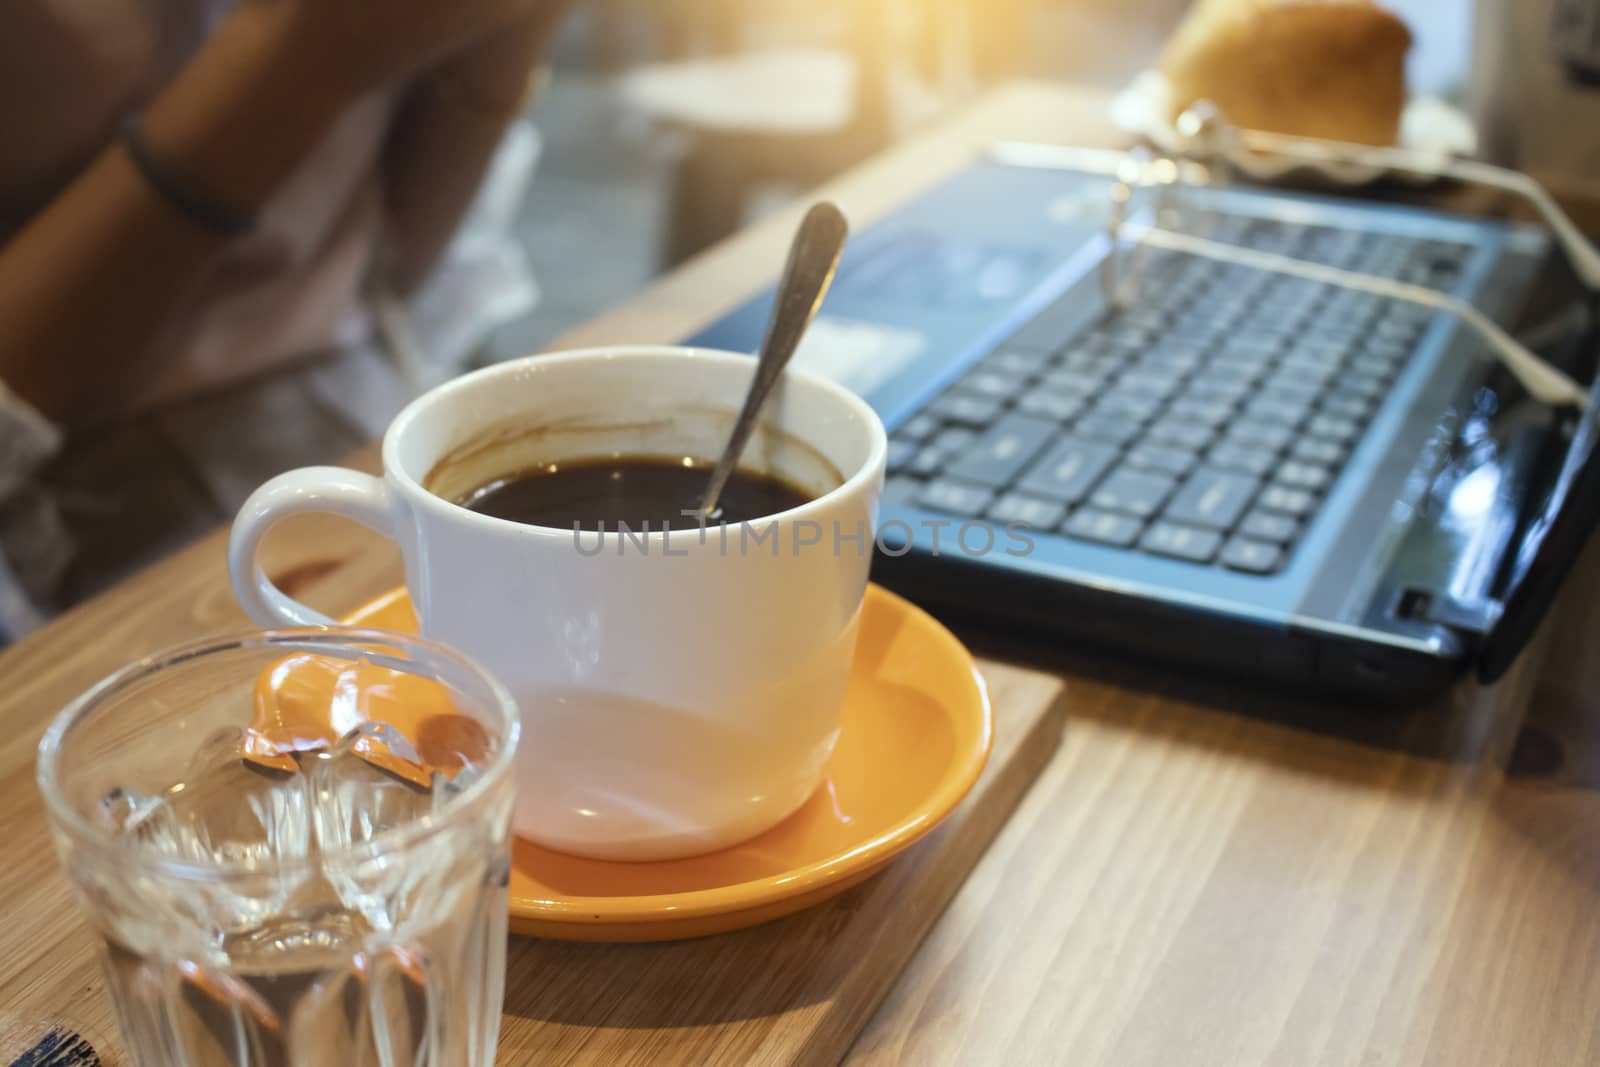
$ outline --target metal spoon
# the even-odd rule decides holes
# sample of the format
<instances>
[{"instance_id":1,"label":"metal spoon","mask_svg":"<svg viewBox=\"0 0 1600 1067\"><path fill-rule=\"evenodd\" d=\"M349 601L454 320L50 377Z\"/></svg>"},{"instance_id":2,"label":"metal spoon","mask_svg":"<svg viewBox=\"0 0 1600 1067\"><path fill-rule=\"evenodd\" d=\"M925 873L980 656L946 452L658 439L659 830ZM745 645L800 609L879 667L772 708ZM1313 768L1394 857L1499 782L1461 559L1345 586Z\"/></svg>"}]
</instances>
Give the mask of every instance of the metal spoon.
<instances>
[{"instance_id":1,"label":"metal spoon","mask_svg":"<svg viewBox=\"0 0 1600 1067\"><path fill-rule=\"evenodd\" d=\"M822 201L811 208L802 220L792 244L755 369L744 403L700 504L700 516L715 518L719 496L733 473L772 387L777 383L820 306L834 276L848 232L848 222L834 204Z\"/></svg>"}]
</instances>

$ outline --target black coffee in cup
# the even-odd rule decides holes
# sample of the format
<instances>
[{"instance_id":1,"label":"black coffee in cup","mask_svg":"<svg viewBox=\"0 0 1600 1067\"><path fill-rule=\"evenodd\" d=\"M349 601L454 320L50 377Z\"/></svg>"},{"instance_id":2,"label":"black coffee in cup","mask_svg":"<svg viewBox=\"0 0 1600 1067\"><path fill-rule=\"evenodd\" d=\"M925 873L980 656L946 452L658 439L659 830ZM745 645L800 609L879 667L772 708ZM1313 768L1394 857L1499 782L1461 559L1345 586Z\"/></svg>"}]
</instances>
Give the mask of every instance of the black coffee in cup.
<instances>
[{"instance_id":1,"label":"black coffee in cup","mask_svg":"<svg viewBox=\"0 0 1600 1067\"><path fill-rule=\"evenodd\" d=\"M564 461L510 474L486 483L457 499L458 503L474 511L523 524L564 529L615 530L624 525L633 530L694 527L697 521L685 512L697 508L709 482L713 463L685 457L623 456ZM739 469L729 479L719 499L718 522L737 523L768 517L809 502L813 495L776 477Z\"/></svg>"}]
</instances>

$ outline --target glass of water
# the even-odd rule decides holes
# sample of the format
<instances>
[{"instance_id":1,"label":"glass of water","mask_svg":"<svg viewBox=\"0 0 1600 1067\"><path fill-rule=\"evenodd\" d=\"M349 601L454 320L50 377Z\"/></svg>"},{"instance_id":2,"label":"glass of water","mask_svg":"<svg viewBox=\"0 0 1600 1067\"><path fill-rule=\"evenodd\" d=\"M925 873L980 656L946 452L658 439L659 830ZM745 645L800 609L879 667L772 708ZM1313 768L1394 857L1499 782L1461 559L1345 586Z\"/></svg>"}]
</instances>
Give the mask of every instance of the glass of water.
<instances>
[{"instance_id":1,"label":"glass of water","mask_svg":"<svg viewBox=\"0 0 1600 1067\"><path fill-rule=\"evenodd\" d=\"M88 916L103 937L107 978L122 1032L136 1067L227 1064L242 1067L488 1067L494 1060L504 985L512 760L519 720L512 696L483 670L443 646L378 630L275 630L189 645L137 662L101 682L60 714L39 744L38 775L62 864Z\"/></svg>"}]
</instances>

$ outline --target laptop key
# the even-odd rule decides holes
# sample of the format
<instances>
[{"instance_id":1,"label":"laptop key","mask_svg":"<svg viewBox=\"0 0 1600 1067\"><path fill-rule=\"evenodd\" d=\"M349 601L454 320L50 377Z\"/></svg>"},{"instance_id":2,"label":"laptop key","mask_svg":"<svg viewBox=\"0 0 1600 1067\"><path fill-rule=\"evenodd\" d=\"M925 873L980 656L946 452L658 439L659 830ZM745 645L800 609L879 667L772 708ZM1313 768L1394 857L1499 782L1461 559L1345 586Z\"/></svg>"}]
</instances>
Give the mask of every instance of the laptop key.
<instances>
[{"instance_id":1,"label":"laptop key","mask_svg":"<svg viewBox=\"0 0 1600 1067\"><path fill-rule=\"evenodd\" d=\"M1273 294L1272 303L1258 307L1242 324L1241 336L1253 336L1259 333L1280 336L1292 336L1303 322L1313 305L1302 299L1289 299L1279 294Z\"/></svg>"},{"instance_id":2,"label":"laptop key","mask_svg":"<svg viewBox=\"0 0 1600 1067\"><path fill-rule=\"evenodd\" d=\"M1295 292L1280 289L1270 294L1270 302L1259 305L1247 321L1270 330L1293 333L1314 310L1318 304L1318 296L1313 292L1307 291Z\"/></svg>"},{"instance_id":3,"label":"laptop key","mask_svg":"<svg viewBox=\"0 0 1600 1067\"><path fill-rule=\"evenodd\" d=\"M1385 337L1372 337L1367 339L1360 349L1361 355L1391 366L1405 361L1410 355L1414 345L1398 339Z\"/></svg>"},{"instance_id":4,"label":"laptop key","mask_svg":"<svg viewBox=\"0 0 1600 1067\"><path fill-rule=\"evenodd\" d=\"M1289 453L1292 458L1304 462L1332 466L1344 457L1344 449L1336 443L1322 439L1303 437L1294 443Z\"/></svg>"},{"instance_id":5,"label":"laptop key","mask_svg":"<svg viewBox=\"0 0 1600 1067\"><path fill-rule=\"evenodd\" d=\"M1188 478L1162 513L1163 518L1186 524L1218 529L1229 529L1235 524L1250 502L1260 484L1259 478L1202 465Z\"/></svg>"},{"instance_id":6,"label":"laptop key","mask_svg":"<svg viewBox=\"0 0 1600 1067\"><path fill-rule=\"evenodd\" d=\"M1321 493L1333 482L1333 472L1326 467L1294 461L1290 461L1279 466L1274 476L1275 483Z\"/></svg>"},{"instance_id":7,"label":"laptop key","mask_svg":"<svg viewBox=\"0 0 1600 1067\"><path fill-rule=\"evenodd\" d=\"M1257 419L1245 419L1233 423L1227 428L1226 437L1229 442L1251 448L1276 453L1286 447L1294 436L1294 431L1289 427L1277 422L1270 422Z\"/></svg>"},{"instance_id":8,"label":"laptop key","mask_svg":"<svg viewBox=\"0 0 1600 1067\"><path fill-rule=\"evenodd\" d=\"M1312 406L1310 400L1278 393L1267 393L1255 397L1246 405L1245 414L1249 417L1291 426L1296 426L1305 419Z\"/></svg>"},{"instance_id":9,"label":"laptop key","mask_svg":"<svg viewBox=\"0 0 1600 1067\"><path fill-rule=\"evenodd\" d=\"M1150 443L1142 443L1134 446L1124 457L1126 463L1132 467L1154 471L1177 477L1186 474L1195 464L1196 456L1193 450Z\"/></svg>"},{"instance_id":10,"label":"laptop key","mask_svg":"<svg viewBox=\"0 0 1600 1067\"><path fill-rule=\"evenodd\" d=\"M1235 344L1241 343L1255 345L1281 352L1291 340L1294 332L1291 328L1279 325L1272 325L1252 316L1246 319L1237 326L1233 334Z\"/></svg>"},{"instance_id":11,"label":"laptop key","mask_svg":"<svg viewBox=\"0 0 1600 1067\"><path fill-rule=\"evenodd\" d=\"M1209 405L1222 405L1231 410L1252 392L1253 386L1251 382L1232 376L1214 377L1208 373L1199 376L1185 389L1183 401Z\"/></svg>"},{"instance_id":12,"label":"laptop key","mask_svg":"<svg viewBox=\"0 0 1600 1067\"><path fill-rule=\"evenodd\" d=\"M1250 380L1258 379L1266 374L1272 365L1272 359L1268 357L1257 359L1246 359L1224 351L1215 354L1205 368L1199 372L1200 376L1219 374L1242 376Z\"/></svg>"},{"instance_id":13,"label":"laptop key","mask_svg":"<svg viewBox=\"0 0 1600 1067\"><path fill-rule=\"evenodd\" d=\"M1313 364L1308 361L1286 360L1267 381L1267 388L1303 394L1315 395L1326 387L1329 382L1335 378L1339 371L1339 363Z\"/></svg>"},{"instance_id":14,"label":"laptop key","mask_svg":"<svg viewBox=\"0 0 1600 1067\"><path fill-rule=\"evenodd\" d=\"M1156 339L1157 330L1150 326L1132 322L1112 321L1105 326L1101 335L1123 351L1136 351L1146 347Z\"/></svg>"},{"instance_id":15,"label":"laptop key","mask_svg":"<svg viewBox=\"0 0 1600 1067\"><path fill-rule=\"evenodd\" d=\"M1232 267L1218 267L1218 281L1221 285L1213 302L1213 307L1218 315L1233 315L1242 319L1256 308L1256 301L1262 294L1261 278L1245 266L1237 270Z\"/></svg>"},{"instance_id":16,"label":"laptop key","mask_svg":"<svg viewBox=\"0 0 1600 1067\"><path fill-rule=\"evenodd\" d=\"M1098 442L1068 437L1058 440L1023 476L1015 486L1019 491L1073 504L1081 500L1117 458L1118 449Z\"/></svg>"},{"instance_id":17,"label":"laptop key","mask_svg":"<svg viewBox=\"0 0 1600 1067\"><path fill-rule=\"evenodd\" d=\"M1280 569L1284 553L1278 545L1242 537L1234 537L1224 546L1219 562L1227 568L1255 574L1268 574Z\"/></svg>"},{"instance_id":18,"label":"laptop key","mask_svg":"<svg viewBox=\"0 0 1600 1067\"><path fill-rule=\"evenodd\" d=\"M972 429L964 427L950 427L945 429L933 440L932 444L941 450L948 456L953 456L971 446L978 436L978 432Z\"/></svg>"},{"instance_id":19,"label":"laptop key","mask_svg":"<svg viewBox=\"0 0 1600 1067\"><path fill-rule=\"evenodd\" d=\"M1264 476L1278 461L1275 453L1229 443L1225 441L1212 447L1206 455L1206 463L1216 468L1244 473L1257 477Z\"/></svg>"},{"instance_id":20,"label":"laptop key","mask_svg":"<svg viewBox=\"0 0 1600 1067\"><path fill-rule=\"evenodd\" d=\"M1321 412L1334 417L1357 421L1365 419L1373 410L1374 404L1373 399L1355 394L1339 392L1324 397L1319 406Z\"/></svg>"},{"instance_id":21,"label":"laptop key","mask_svg":"<svg viewBox=\"0 0 1600 1067\"><path fill-rule=\"evenodd\" d=\"M1147 518L1154 514L1175 488L1176 480L1171 476L1125 468L1119 468L1098 484L1088 500L1094 508L1128 514L1141 518Z\"/></svg>"},{"instance_id":22,"label":"laptop key","mask_svg":"<svg viewBox=\"0 0 1600 1067\"><path fill-rule=\"evenodd\" d=\"M1133 369L1123 375L1118 381L1116 386L1117 392L1147 396L1159 401L1169 398L1181 388L1183 383L1178 376L1164 373L1154 373L1139 369Z\"/></svg>"},{"instance_id":23,"label":"laptop key","mask_svg":"<svg viewBox=\"0 0 1600 1067\"><path fill-rule=\"evenodd\" d=\"M918 413L909 419L902 425L894 431L895 436L903 439L921 442L925 441L940 429L941 423L937 418L925 413Z\"/></svg>"},{"instance_id":24,"label":"laptop key","mask_svg":"<svg viewBox=\"0 0 1600 1067\"><path fill-rule=\"evenodd\" d=\"M1352 345L1359 341L1365 328L1364 324L1342 315L1325 313L1306 325L1308 333L1327 343L1335 344Z\"/></svg>"},{"instance_id":25,"label":"laptop key","mask_svg":"<svg viewBox=\"0 0 1600 1067\"><path fill-rule=\"evenodd\" d=\"M979 427L987 426L1000 414L1001 404L992 398L982 397L954 391L944 393L929 406L929 413L953 422Z\"/></svg>"},{"instance_id":26,"label":"laptop key","mask_svg":"<svg viewBox=\"0 0 1600 1067\"><path fill-rule=\"evenodd\" d=\"M1137 420L1121 415L1095 411L1080 419L1073 427L1074 433L1080 436L1117 445L1125 444L1141 434L1142 420Z\"/></svg>"},{"instance_id":27,"label":"laptop key","mask_svg":"<svg viewBox=\"0 0 1600 1067\"><path fill-rule=\"evenodd\" d=\"M1043 352L1018 349L1000 349L981 360L977 366L988 372L1019 377L1030 377L1042 372L1049 360L1049 355Z\"/></svg>"},{"instance_id":28,"label":"laptop key","mask_svg":"<svg viewBox=\"0 0 1600 1067\"><path fill-rule=\"evenodd\" d=\"M1130 339L1111 334L1093 334L1061 351L1060 356L1062 360L1082 361L1086 360L1111 361L1120 364L1135 356L1144 347Z\"/></svg>"},{"instance_id":29,"label":"laptop key","mask_svg":"<svg viewBox=\"0 0 1600 1067\"><path fill-rule=\"evenodd\" d=\"M1299 524L1295 519L1286 515L1262 510L1254 510L1245 517L1238 530L1240 534L1254 540L1286 545L1293 541L1299 529Z\"/></svg>"},{"instance_id":30,"label":"laptop key","mask_svg":"<svg viewBox=\"0 0 1600 1067\"><path fill-rule=\"evenodd\" d=\"M1201 347L1179 342L1161 343L1155 348L1141 355L1135 366L1142 373L1177 377L1195 370L1205 361L1205 352Z\"/></svg>"},{"instance_id":31,"label":"laptop key","mask_svg":"<svg viewBox=\"0 0 1600 1067\"><path fill-rule=\"evenodd\" d=\"M1003 416L966 448L948 467L948 472L953 478L997 488L1009 484L1059 430L1056 423L1019 414L1009 413Z\"/></svg>"},{"instance_id":32,"label":"laptop key","mask_svg":"<svg viewBox=\"0 0 1600 1067\"><path fill-rule=\"evenodd\" d=\"M1166 312L1156 306L1145 305L1132 307L1117 313L1111 324L1120 329L1133 328L1151 330L1158 330L1164 326L1168 317Z\"/></svg>"},{"instance_id":33,"label":"laptop key","mask_svg":"<svg viewBox=\"0 0 1600 1067\"><path fill-rule=\"evenodd\" d=\"M1387 394L1387 377L1363 373L1353 369L1337 378L1336 383L1338 391L1369 398L1375 401Z\"/></svg>"},{"instance_id":34,"label":"laptop key","mask_svg":"<svg viewBox=\"0 0 1600 1067\"><path fill-rule=\"evenodd\" d=\"M1158 418L1147 431L1147 440L1152 443L1195 451L1204 447L1214 437L1214 430L1210 425L1175 419L1169 414Z\"/></svg>"},{"instance_id":35,"label":"laptop key","mask_svg":"<svg viewBox=\"0 0 1600 1067\"><path fill-rule=\"evenodd\" d=\"M1181 338L1185 342L1206 347L1226 338L1226 330L1229 324L1228 316L1219 314L1215 306L1209 300L1203 303L1197 303L1176 316L1169 330L1169 337Z\"/></svg>"},{"instance_id":36,"label":"laptop key","mask_svg":"<svg viewBox=\"0 0 1600 1067\"><path fill-rule=\"evenodd\" d=\"M1140 541L1140 547L1151 553L1183 560L1201 563L1209 562L1215 555L1221 542L1221 535L1214 531L1173 522L1160 521L1151 525Z\"/></svg>"},{"instance_id":37,"label":"laptop key","mask_svg":"<svg viewBox=\"0 0 1600 1067\"><path fill-rule=\"evenodd\" d=\"M1278 367L1262 384L1262 392L1276 395L1288 400L1302 400L1308 405L1313 404L1324 391L1329 380L1333 380L1333 375L1324 380L1315 380L1308 378L1291 368Z\"/></svg>"},{"instance_id":38,"label":"laptop key","mask_svg":"<svg viewBox=\"0 0 1600 1067\"><path fill-rule=\"evenodd\" d=\"M1234 415L1234 405L1213 400L1195 399L1183 397L1173 403L1168 410L1169 417L1174 419L1214 428L1229 420Z\"/></svg>"},{"instance_id":39,"label":"laptop key","mask_svg":"<svg viewBox=\"0 0 1600 1067\"><path fill-rule=\"evenodd\" d=\"M1140 520L1124 515L1087 508L1080 508L1062 528L1063 532L1073 538L1119 547L1128 547L1135 542L1143 526Z\"/></svg>"},{"instance_id":40,"label":"laptop key","mask_svg":"<svg viewBox=\"0 0 1600 1067\"><path fill-rule=\"evenodd\" d=\"M1318 415L1313 417L1305 427L1305 432L1309 436L1345 445L1351 444L1361 435L1362 426L1355 421L1330 415Z\"/></svg>"},{"instance_id":41,"label":"laptop key","mask_svg":"<svg viewBox=\"0 0 1600 1067\"><path fill-rule=\"evenodd\" d=\"M1261 494L1256 503L1263 509L1303 519L1310 515L1316 505L1316 497L1306 490L1277 485L1269 485Z\"/></svg>"},{"instance_id":42,"label":"laptop key","mask_svg":"<svg viewBox=\"0 0 1600 1067\"><path fill-rule=\"evenodd\" d=\"M1017 410L1027 415L1053 420L1058 424L1065 423L1078 415L1086 407L1087 401L1085 394L1064 391L1052 388L1035 388L1024 394L1016 403Z\"/></svg>"},{"instance_id":43,"label":"laptop key","mask_svg":"<svg viewBox=\"0 0 1600 1067\"><path fill-rule=\"evenodd\" d=\"M1148 321L1139 323L1118 321L1107 323L1100 341L1109 348L1122 354L1133 354L1147 348L1168 331L1170 324L1169 317L1163 313L1159 320L1152 318Z\"/></svg>"},{"instance_id":44,"label":"laptop key","mask_svg":"<svg viewBox=\"0 0 1600 1067\"><path fill-rule=\"evenodd\" d=\"M1066 506L1058 502L1017 492L1010 492L1001 496L990 506L986 517L998 523L1009 525L1014 523L1032 529L1051 530L1058 526L1066 515Z\"/></svg>"},{"instance_id":45,"label":"laptop key","mask_svg":"<svg viewBox=\"0 0 1600 1067\"><path fill-rule=\"evenodd\" d=\"M1097 415L1129 420L1141 424L1145 422L1162 407L1161 399L1143 394L1124 392L1120 387L1104 395L1095 403L1093 411Z\"/></svg>"},{"instance_id":46,"label":"laptop key","mask_svg":"<svg viewBox=\"0 0 1600 1067\"><path fill-rule=\"evenodd\" d=\"M921 449L919 442L895 436L891 438L888 444L887 457L887 467L890 472L895 472L910 464Z\"/></svg>"},{"instance_id":47,"label":"laptop key","mask_svg":"<svg viewBox=\"0 0 1600 1067\"><path fill-rule=\"evenodd\" d=\"M1108 367L1088 366L1084 367L1059 367L1045 372L1039 381L1042 386L1060 391L1073 392L1087 396L1097 393L1109 379L1113 370Z\"/></svg>"},{"instance_id":48,"label":"laptop key","mask_svg":"<svg viewBox=\"0 0 1600 1067\"><path fill-rule=\"evenodd\" d=\"M1227 386L1237 385L1247 389L1261 378L1266 368L1253 366L1247 367L1226 364L1220 365L1214 363L1207 366L1197 379L1210 383Z\"/></svg>"},{"instance_id":49,"label":"laptop key","mask_svg":"<svg viewBox=\"0 0 1600 1067\"><path fill-rule=\"evenodd\" d=\"M1131 372L1146 375L1157 376L1170 379L1180 388L1183 379L1197 371L1206 362L1202 354L1191 355L1180 353L1149 353L1139 358L1130 368Z\"/></svg>"},{"instance_id":50,"label":"laptop key","mask_svg":"<svg viewBox=\"0 0 1600 1067\"><path fill-rule=\"evenodd\" d=\"M927 484L915 498L915 503L919 506L949 514L966 517L977 517L987 509L993 500L995 494L988 489L945 479L938 479Z\"/></svg>"},{"instance_id":51,"label":"laptop key","mask_svg":"<svg viewBox=\"0 0 1600 1067\"><path fill-rule=\"evenodd\" d=\"M932 477L943 470L949 458L946 452L935 445L926 445L909 461L904 469L906 473L921 478Z\"/></svg>"},{"instance_id":52,"label":"laptop key","mask_svg":"<svg viewBox=\"0 0 1600 1067\"><path fill-rule=\"evenodd\" d=\"M1355 347L1352 343L1311 335L1296 337L1291 356L1324 364L1337 365L1348 359Z\"/></svg>"},{"instance_id":53,"label":"laptop key","mask_svg":"<svg viewBox=\"0 0 1600 1067\"><path fill-rule=\"evenodd\" d=\"M1056 353L1052 361L1054 366L1072 369L1104 369L1114 371L1128 361L1128 355L1119 342L1105 337L1095 336L1077 341Z\"/></svg>"},{"instance_id":54,"label":"laptop key","mask_svg":"<svg viewBox=\"0 0 1600 1067\"><path fill-rule=\"evenodd\" d=\"M1321 372L1331 372L1332 368L1338 367L1348 355L1348 351L1339 347L1316 344L1305 344L1295 343L1279 364L1280 368L1310 373Z\"/></svg>"},{"instance_id":55,"label":"laptop key","mask_svg":"<svg viewBox=\"0 0 1600 1067\"><path fill-rule=\"evenodd\" d=\"M1260 341L1238 336L1230 332L1218 355L1239 363L1259 366L1271 363L1283 354L1283 344L1277 341Z\"/></svg>"},{"instance_id":56,"label":"laptop key","mask_svg":"<svg viewBox=\"0 0 1600 1067\"><path fill-rule=\"evenodd\" d=\"M957 382L960 388L976 395L1003 401L1010 399L1025 388L1027 383L1024 378L980 369L966 374Z\"/></svg>"},{"instance_id":57,"label":"laptop key","mask_svg":"<svg viewBox=\"0 0 1600 1067\"><path fill-rule=\"evenodd\" d=\"M1274 293L1274 300L1272 304L1263 306L1268 310L1278 307L1299 309L1303 311L1318 305L1323 301L1324 295L1321 283L1306 279L1292 278L1278 278Z\"/></svg>"},{"instance_id":58,"label":"laptop key","mask_svg":"<svg viewBox=\"0 0 1600 1067\"><path fill-rule=\"evenodd\" d=\"M1358 356L1350 362L1349 369L1355 373L1366 375L1387 381L1395 376L1403 360L1391 360L1369 354L1364 354Z\"/></svg>"}]
</instances>

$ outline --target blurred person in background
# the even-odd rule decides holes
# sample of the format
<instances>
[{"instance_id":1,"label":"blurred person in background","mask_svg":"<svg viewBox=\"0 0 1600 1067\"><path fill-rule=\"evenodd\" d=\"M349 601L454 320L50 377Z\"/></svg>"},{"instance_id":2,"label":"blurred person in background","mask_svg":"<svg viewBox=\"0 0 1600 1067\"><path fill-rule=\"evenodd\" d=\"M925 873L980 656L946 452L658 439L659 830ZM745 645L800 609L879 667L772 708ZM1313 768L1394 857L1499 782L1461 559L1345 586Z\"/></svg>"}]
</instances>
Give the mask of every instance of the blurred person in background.
<instances>
[{"instance_id":1,"label":"blurred person in background","mask_svg":"<svg viewBox=\"0 0 1600 1067\"><path fill-rule=\"evenodd\" d=\"M567 7L567 0L156 0L25 0L0 10L0 426L0 643L198 535L234 511L251 487L276 469L329 460L368 438L406 396L393 365L374 354L373 291L407 302L438 281L436 269L483 187L505 133L524 110L538 61ZM515 290L517 279L480 274L451 288L435 311L487 329L495 324L483 297Z\"/></svg>"}]
</instances>

